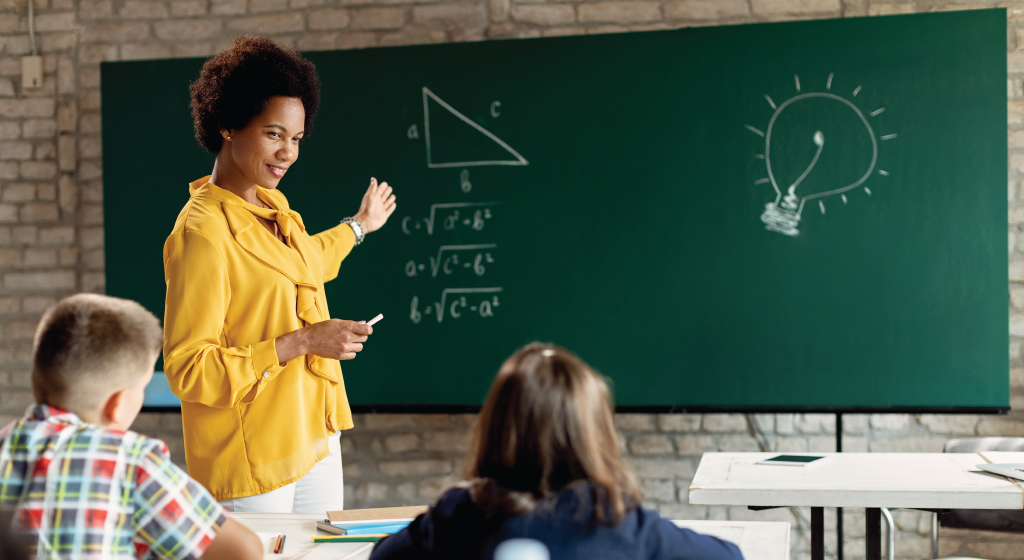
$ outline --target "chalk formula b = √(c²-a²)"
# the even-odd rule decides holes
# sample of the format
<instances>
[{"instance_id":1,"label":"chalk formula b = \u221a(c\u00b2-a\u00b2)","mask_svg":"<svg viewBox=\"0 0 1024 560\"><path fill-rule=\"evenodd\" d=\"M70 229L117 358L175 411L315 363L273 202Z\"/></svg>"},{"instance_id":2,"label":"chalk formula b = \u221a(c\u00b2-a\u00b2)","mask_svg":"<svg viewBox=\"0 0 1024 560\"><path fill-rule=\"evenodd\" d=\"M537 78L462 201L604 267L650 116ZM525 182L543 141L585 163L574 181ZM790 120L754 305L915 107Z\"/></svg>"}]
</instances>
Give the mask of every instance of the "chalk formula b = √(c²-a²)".
<instances>
[{"instance_id":1,"label":"chalk formula b = \u221a(c\u00b2-a\u00b2)","mask_svg":"<svg viewBox=\"0 0 1024 560\"><path fill-rule=\"evenodd\" d=\"M885 107L879 107L866 113L855 104L863 88L859 85L854 88L849 98L833 93L834 73L825 80L825 91L803 92L798 74L794 76L795 95L778 104L767 93L763 96L772 112L764 131L749 124L744 125L747 130L764 138L764 151L753 156L764 161L767 177L757 179L753 185L770 184L776 193L775 200L767 203L761 217L766 229L789 236L797 236L806 202L816 201L822 215L826 214L825 197L837 196L845 206L849 201L846 193L861 186L867 197L872 195L871 187L865 183L875 174L885 177L891 175L887 170L878 169L879 142L897 138L899 134L889 133L877 136L869 120L885 113Z\"/></svg>"},{"instance_id":2,"label":"chalk formula b = \u221a(c\u00b2-a\u00b2)","mask_svg":"<svg viewBox=\"0 0 1024 560\"><path fill-rule=\"evenodd\" d=\"M496 310L500 305L499 293L504 289L500 287L485 287L481 288L449 288L442 291L439 300L425 305L421 312L420 303L418 296L413 296L411 301L409 318L414 323L419 324L425 315L433 315L439 323L443 323L445 318L459 319L466 315L484 318L494 317Z\"/></svg>"}]
</instances>

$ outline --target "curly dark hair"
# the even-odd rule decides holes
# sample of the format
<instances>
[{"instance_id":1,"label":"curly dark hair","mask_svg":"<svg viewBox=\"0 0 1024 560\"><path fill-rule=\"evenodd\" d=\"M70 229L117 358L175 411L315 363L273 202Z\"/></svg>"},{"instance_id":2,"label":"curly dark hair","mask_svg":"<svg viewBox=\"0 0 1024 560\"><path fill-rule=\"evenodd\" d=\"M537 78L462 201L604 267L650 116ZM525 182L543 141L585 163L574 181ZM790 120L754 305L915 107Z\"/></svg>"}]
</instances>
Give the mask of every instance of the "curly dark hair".
<instances>
[{"instance_id":1,"label":"curly dark hair","mask_svg":"<svg viewBox=\"0 0 1024 560\"><path fill-rule=\"evenodd\" d=\"M314 65L292 49L280 46L268 38L257 36L240 36L233 39L231 47L207 60L203 66L198 80L190 85L192 113L196 138L207 151L217 155L224 141L219 131L224 129L235 130L243 128L264 111L270 98L276 96L294 97L301 100L305 113L304 129L306 138L310 134L320 101L320 82Z\"/></svg>"}]
</instances>

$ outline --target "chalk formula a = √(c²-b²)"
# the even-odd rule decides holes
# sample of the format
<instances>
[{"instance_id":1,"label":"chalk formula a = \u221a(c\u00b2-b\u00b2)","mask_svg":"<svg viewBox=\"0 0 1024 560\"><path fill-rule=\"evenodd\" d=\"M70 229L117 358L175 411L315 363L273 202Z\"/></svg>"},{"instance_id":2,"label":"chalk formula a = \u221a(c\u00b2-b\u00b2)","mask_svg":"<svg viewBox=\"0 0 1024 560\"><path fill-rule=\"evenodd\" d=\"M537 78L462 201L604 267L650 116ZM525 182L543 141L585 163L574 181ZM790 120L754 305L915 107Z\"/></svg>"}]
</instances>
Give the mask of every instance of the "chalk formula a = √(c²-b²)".
<instances>
[{"instance_id":1,"label":"chalk formula a = \u221a(c\u00b2-b\u00b2)","mask_svg":"<svg viewBox=\"0 0 1024 560\"><path fill-rule=\"evenodd\" d=\"M451 275L461 270L467 270L478 276L484 276L487 264L494 263L494 258L491 252L486 250L497 248L497 244L491 243L487 244L463 245L442 245L438 250L436 256L429 256L429 270L431 277L437 277L439 273L446 275ZM409 260L405 267L405 274L409 277L414 277L427 271L427 265L423 263L418 263L414 260ZM460 259L460 253L466 251L477 251L475 255L471 253L467 256Z\"/></svg>"}]
</instances>

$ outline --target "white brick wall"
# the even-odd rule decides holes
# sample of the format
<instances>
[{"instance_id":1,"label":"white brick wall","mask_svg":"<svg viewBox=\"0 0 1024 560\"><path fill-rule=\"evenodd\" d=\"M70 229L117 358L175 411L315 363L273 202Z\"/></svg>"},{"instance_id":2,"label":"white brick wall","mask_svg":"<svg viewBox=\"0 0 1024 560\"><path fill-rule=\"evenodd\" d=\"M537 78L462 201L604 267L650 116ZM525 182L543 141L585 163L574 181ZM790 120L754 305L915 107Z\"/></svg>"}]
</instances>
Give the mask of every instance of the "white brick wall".
<instances>
[{"instance_id":1,"label":"white brick wall","mask_svg":"<svg viewBox=\"0 0 1024 560\"><path fill-rule=\"evenodd\" d=\"M1009 94L1008 142L1010 159L1008 194L1010 351L1013 413L1005 417L909 415L843 417L846 451L938 451L947 438L972 435L1024 435L1024 230L1024 36L1024 2L813 0L35 0L37 40L44 57L45 82L39 91L25 92L20 87L21 56L29 52L25 0L0 0L0 424L16 417L32 400L29 371L32 331L42 311L60 297L77 291L104 291L102 185L99 61L211 55L240 32L259 32L306 51L379 46L598 33L751 22L875 15L1002 6L1008 8ZM473 415L360 415L343 440L348 504L352 507L426 503L459 477ZM688 484L702 451L757 449L744 417L736 415L621 415L617 417L621 447L642 479L649 503L668 515L697 518L782 519L798 523L789 509L752 513L743 508L688 506ZM833 449L835 424L832 415L755 415L771 446L778 451L825 451ZM946 530L942 554L1018 559L1024 538ZM900 528L896 547L901 557L926 558L928 516L902 510L895 515ZM183 462L180 414L141 416L135 428L166 439L177 461ZM863 516L860 510L846 511L846 558L863 556ZM806 531L798 531L794 549L797 559L807 555ZM825 541L834 548L834 532Z\"/></svg>"}]
</instances>

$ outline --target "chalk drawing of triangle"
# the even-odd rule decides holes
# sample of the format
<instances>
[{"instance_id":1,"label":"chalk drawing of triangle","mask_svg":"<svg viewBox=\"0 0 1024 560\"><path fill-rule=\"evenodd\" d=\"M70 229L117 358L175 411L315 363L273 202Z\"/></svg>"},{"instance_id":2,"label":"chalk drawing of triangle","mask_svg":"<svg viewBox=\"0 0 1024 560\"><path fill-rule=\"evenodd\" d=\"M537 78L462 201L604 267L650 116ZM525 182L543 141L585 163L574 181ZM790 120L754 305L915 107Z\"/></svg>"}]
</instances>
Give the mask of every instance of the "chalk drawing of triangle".
<instances>
[{"instance_id":1,"label":"chalk drawing of triangle","mask_svg":"<svg viewBox=\"0 0 1024 560\"><path fill-rule=\"evenodd\" d=\"M448 104L427 88L422 87L423 97L426 153L428 168L440 168L501 165L506 166L526 166L529 162L514 149L495 135L461 113ZM476 154L464 154L471 157L462 158L455 156L459 152L458 148L448 149L446 153L440 154L438 149L441 138L437 138L432 147L431 110L432 101L435 105L435 127L434 134L443 134L438 128L438 120L443 119L450 125L457 122L458 134L463 140L463 146L468 141L472 143ZM485 152L486 157L476 157ZM438 104L444 111L437 109ZM472 128L465 128L463 123ZM458 121L451 119L453 115Z\"/></svg>"}]
</instances>

